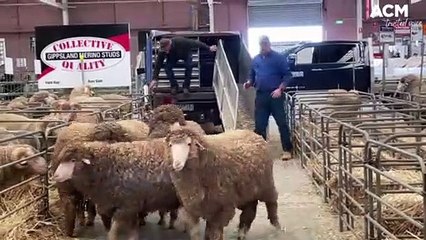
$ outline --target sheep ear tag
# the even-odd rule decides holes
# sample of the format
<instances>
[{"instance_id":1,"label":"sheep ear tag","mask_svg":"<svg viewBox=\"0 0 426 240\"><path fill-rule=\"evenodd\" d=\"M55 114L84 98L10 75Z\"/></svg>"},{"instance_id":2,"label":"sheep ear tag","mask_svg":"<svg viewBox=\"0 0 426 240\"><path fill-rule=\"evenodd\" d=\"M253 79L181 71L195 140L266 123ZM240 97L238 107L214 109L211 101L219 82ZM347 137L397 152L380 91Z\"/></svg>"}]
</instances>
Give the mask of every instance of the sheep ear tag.
<instances>
[{"instance_id":1,"label":"sheep ear tag","mask_svg":"<svg viewBox=\"0 0 426 240\"><path fill-rule=\"evenodd\" d=\"M84 159L83 157L82 162L88 165L91 165L91 161L89 159L85 158Z\"/></svg>"}]
</instances>

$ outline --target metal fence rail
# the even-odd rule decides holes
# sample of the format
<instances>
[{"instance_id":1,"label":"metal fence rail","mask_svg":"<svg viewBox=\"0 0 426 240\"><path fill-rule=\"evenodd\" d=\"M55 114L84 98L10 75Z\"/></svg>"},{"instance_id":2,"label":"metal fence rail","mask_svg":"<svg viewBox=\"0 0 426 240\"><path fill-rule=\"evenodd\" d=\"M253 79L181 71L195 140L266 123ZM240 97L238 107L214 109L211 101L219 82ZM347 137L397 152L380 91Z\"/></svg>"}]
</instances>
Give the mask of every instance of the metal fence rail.
<instances>
[{"instance_id":1,"label":"metal fence rail","mask_svg":"<svg viewBox=\"0 0 426 240\"><path fill-rule=\"evenodd\" d=\"M222 40L219 40L216 56L214 68L213 79L213 86L216 96L218 106L223 125L225 130L232 130L236 128L237 124L237 114L238 106L239 90L231 68L225 52Z\"/></svg>"},{"instance_id":2,"label":"metal fence rail","mask_svg":"<svg viewBox=\"0 0 426 240\"><path fill-rule=\"evenodd\" d=\"M423 212L425 184L422 177L425 166L422 162L426 152L426 147L421 146L422 131L426 126L426 122L422 117L422 110L417 103L383 96L375 96L368 94L360 93L361 103L354 105L333 106L327 100L329 96L324 92L300 92L295 94L287 95L287 106L297 155L301 160L301 164L310 172L314 183L321 191L324 201L330 203L338 214L341 231L351 230L358 239L425 239L424 228L424 216ZM422 206L416 215L411 215L401 206L391 202L398 198L405 199L403 194L408 194L416 201L411 208ZM396 223L401 223L399 228ZM405 229L413 229L411 232Z\"/></svg>"}]
</instances>

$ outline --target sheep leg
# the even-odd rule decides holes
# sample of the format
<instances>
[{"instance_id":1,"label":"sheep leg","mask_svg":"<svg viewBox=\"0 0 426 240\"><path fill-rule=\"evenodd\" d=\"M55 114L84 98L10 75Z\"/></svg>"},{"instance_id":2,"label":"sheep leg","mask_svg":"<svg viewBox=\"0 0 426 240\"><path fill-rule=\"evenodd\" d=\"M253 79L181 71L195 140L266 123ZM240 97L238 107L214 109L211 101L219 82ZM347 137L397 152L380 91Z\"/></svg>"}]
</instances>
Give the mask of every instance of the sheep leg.
<instances>
[{"instance_id":1,"label":"sheep leg","mask_svg":"<svg viewBox=\"0 0 426 240\"><path fill-rule=\"evenodd\" d=\"M187 212L186 210L182 209L181 214L181 216L185 226L185 229L189 231L190 239L191 240L201 240L200 235L201 235L200 230L199 221L199 217L194 216Z\"/></svg>"},{"instance_id":2,"label":"sheep leg","mask_svg":"<svg viewBox=\"0 0 426 240\"><path fill-rule=\"evenodd\" d=\"M223 240L223 229L224 228L217 224L212 224L212 221L207 221L206 224L205 236L205 240ZM221 228L222 230L220 230Z\"/></svg>"},{"instance_id":3,"label":"sheep leg","mask_svg":"<svg viewBox=\"0 0 426 240\"><path fill-rule=\"evenodd\" d=\"M111 224L112 220L111 217L104 214L100 214L101 218L101 219L106 230L109 231L111 228Z\"/></svg>"},{"instance_id":4,"label":"sheep leg","mask_svg":"<svg viewBox=\"0 0 426 240\"><path fill-rule=\"evenodd\" d=\"M164 219L165 215L167 212L168 211L161 210L159 211L160 219L158 223L158 225L163 226L165 225L165 221Z\"/></svg>"},{"instance_id":5,"label":"sheep leg","mask_svg":"<svg viewBox=\"0 0 426 240\"><path fill-rule=\"evenodd\" d=\"M80 226L84 226L85 224L85 202L83 197L79 195L80 196L76 196L76 204L77 218Z\"/></svg>"},{"instance_id":6,"label":"sheep leg","mask_svg":"<svg viewBox=\"0 0 426 240\"><path fill-rule=\"evenodd\" d=\"M178 209L174 209L170 211L170 218L169 225L169 229L175 229L175 226L174 226L178 216Z\"/></svg>"},{"instance_id":7,"label":"sheep leg","mask_svg":"<svg viewBox=\"0 0 426 240\"><path fill-rule=\"evenodd\" d=\"M263 194L263 199L260 200L266 204L268 218L271 224L278 229L281 230L281 225L279 221L277 210L278 206L277 202L278 200L278 194L275 188L276 187L273 187L266 191L265 192L264 196ZM273 185L273 180L271 180L272 182L272 187Z\"/></svg>"},{"instance_id":8,"label":"sheep leg","mask_svg":"<svg viewBox=\"0 0 426 240\"><path fill-rule=\"evenodd\" d=\"M111 216L113 215L113 211L108 211L110 212L104 212L100 213L101 219L106 230L109 231L111 228L112 217Z\"/></svg>"},{"instance_id":9,"label":"sheep leg","mask_svg":"<svg viewBox=\"0 0 426 240\"><path fill-rule=\"evenodd\" d=\"M139 226L143 226L146 225L145 217L149 214L145 212L141 212L138 214L139 220Z\"/></svg>"},{"instance_id":10,"label":"sheep leg","mask_svg":"<svg viewBox=\"0 0 426 240\"><path fill-rule=\"evenodd\" d=\"M233 208L225 208L221 210L223 211L216 212L218 213L212 218L208 220L207 221L206 236L205 240L223 240L223 230L225 226L227 226L234 216L235 214L235 209Z\"/></svg>"},{"instance_id":11,"label":"sheep leg","mask_svg":"<svg viewBox=\"0 0 426 240\"><path fill-rule=\"evenodd\" d=\"M257 208L258 201L254 201L245 205L245 206L241 208L242 212L240 215L240 220L238 234L238 240L244 240L246 237L246 235L250 228L256 216Z\"/></svg>"},{"instance_id":12,"label":"sheep leg","mask_svg":"<svg viewBox=\"0 0 426 240\"><path fill-rule=\"evenodd\" d=\"M268 218L271 224L278 229L281 230L281 224L280 224L277 212L277 205L278 207L277 201L273 202L265 202L266 205Z\"/></svg>"},{"instance_id":13,"label":"sheep leg","mask_svg":"<svg viewBox=\"0 0 426 240\"><path fill-rule=\"evenodd\" d=\"M139 240L139 230L138 225L139 227L139 221L137 217L135 222L132 221L131 227L131 231L130 229L128 240Z\"/></svg>"},{"instance_id":14,"label":"sheep leg","mask_svg":"<svg viewBox=\"0 0 426 240\"><path fill-rule=\"evenodd\" d=\"M95 205L91 200L87 200L88 220L87 218L86 226L93 226L94 224L95 218L97 213L96 211L96 207Z\"/></svg>"},{"instance_id":15,"label":"sheep leg","mask_svg":"<svg viewBox=\"0 0 426 240\"><path fill-rule=\"evenodd\" d=\"M116 240L120 239L118 237L119 226L120 228L119 220L118 222L115 218L114 220L113 218L111 227L108 233L108 240Z\"/></svg>"},{"instance_id":16,"label":"sheep leg","mask_svg":"<svg viewBox=\"0 0 426 240\"><path fill-rule=\"evenodd\" d=\"M75 201L75 196L70 196L70 193L66 193L59 191L60 198L63 205L64 211L64 230L67 236L72 237L74 236L75 221L76 217L77 209L77 205Z\"/></svg>"}]
</instances>

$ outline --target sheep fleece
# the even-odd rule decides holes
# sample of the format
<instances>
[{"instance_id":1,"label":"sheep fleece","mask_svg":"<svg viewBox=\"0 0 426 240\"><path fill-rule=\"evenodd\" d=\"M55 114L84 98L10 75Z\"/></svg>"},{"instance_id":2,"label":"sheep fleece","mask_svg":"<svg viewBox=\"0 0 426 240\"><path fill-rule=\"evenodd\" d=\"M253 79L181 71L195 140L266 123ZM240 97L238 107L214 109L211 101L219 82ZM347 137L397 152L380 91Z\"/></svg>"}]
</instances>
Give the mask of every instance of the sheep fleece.
<instances>
[{"instance_id":1,"label":"sheep fleece","mask_svg":"<svg viewBox=\"0 0 426 240\"><path fill-rule=\"evenodd\" d=\"M64 155L61 153L59 157L62 161L66 161L75 156L90 156L90 166L79 168L77 164L73 176L73 182L76 188L91 198L99 208L100 212L107 212L116 207L133 209L140 205L134 212L145 211L149 212L157 210L178 208L179 204L169 173L171 169L169 161L165 161L168 157L167 146L163 139L155 139L150 141L121 142L112 144L104 142L87 142L66 147ZM89 170L82 172L84 168L89 168ZM79 162L80 166L85 164ZM87 181L90 177L91 181Z\"/></svg>"},{"instance_id":2,"label":"sheep fleece","mask_svg":"<svg viewBox=\"0 0 426 240\"><path fill-rule=\"evenodd\" d=\"M263 201L276 201L277 194L275 189L273 175L273 161L269 156L266 141L260 136L249 130L235 130L216 135L197 136L199 142L205 149L200 151L199 159L188 159L185 167L182 171L171 173L173 183L185 209L193 215L209 219L213 218L216 212L224 206L235 208L257 199ZM174 130L169 137L173 137L173 134L180 134ZM180 133L189 131L182 129Z\"/></svg>"}]
</instances>

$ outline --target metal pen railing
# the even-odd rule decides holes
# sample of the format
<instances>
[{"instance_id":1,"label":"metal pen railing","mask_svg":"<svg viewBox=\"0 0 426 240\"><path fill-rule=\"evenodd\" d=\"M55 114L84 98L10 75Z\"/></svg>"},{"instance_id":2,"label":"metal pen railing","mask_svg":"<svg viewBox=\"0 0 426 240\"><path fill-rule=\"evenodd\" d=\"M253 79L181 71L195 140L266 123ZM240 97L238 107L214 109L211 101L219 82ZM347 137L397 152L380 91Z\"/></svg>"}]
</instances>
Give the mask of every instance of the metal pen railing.
<instances>
[{"instance_id":1,"label":"metal pen railing","mask_svg":"<svg viewBox=\"0 0 426 240\"><path fill-rule=\"evenodd\" d=\"M218 106L223 125L225 130L231 130L236 129L237 123L238 100L239 96L239 90L231 68L225 52L222 40L219 40L216 56L214 68L213 81L213 86L216 96Z\"/></svg>"}]
</instances>

